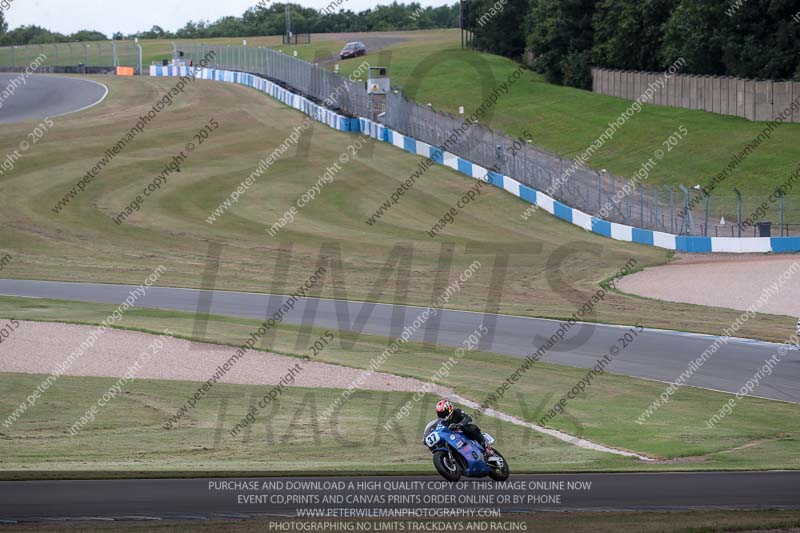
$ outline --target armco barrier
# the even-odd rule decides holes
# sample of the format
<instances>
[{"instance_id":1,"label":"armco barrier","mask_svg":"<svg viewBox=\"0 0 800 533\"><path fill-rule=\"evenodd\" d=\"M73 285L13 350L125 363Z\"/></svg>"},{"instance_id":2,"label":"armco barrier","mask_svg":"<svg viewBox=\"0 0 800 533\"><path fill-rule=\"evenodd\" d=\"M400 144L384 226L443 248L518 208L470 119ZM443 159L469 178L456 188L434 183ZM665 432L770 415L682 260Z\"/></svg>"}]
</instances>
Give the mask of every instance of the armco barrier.
<instances>
[{"instance_id":1,"label":"armco barrier","mask_svg":"<svg viewBox=\"0 0 800 533\"><path fill-rule=\"evenodd\" d=\"M366 118L352 118L343 116L270 81L248 73L191 67L150 66L150 76L192 76L201 79L241 84L261 91L286 104L339 131L363 133L413 154L425 157L475 179L482 179L530 203L567 222L608 238L684 252L705 253L715 252L728 253L787 253L800 252L800 237L746 238L733 238L681 236L628 226L596 218L559 202L544 193L522 184L510 177L496 173L455 155L389 129Z\"/></svg>"}]
</instances>

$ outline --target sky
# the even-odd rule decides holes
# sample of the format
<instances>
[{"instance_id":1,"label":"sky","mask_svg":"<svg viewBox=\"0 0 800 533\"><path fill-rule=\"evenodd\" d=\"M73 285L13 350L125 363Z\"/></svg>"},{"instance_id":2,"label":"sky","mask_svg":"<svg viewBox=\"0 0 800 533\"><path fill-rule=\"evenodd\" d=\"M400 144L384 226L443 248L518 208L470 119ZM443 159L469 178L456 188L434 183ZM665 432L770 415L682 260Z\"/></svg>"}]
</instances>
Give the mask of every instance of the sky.
<instances>
[{"instance_id":1,"label":"sky","mask_svg":"<svg viewBox=\"0 0 800 533\"><path fill-rule=\"evenodd\" d=\"M98 30L108 35L118 31L127 34L150 29L154 25L159 25L166 30L173 31L183 27L188 20L216 20L221 17L230 15L239 16L249 8L264 0L132 0L125 1L108 0L3 0L11 5L4 11L10 29L23 25L35 24L64 34L73 33L82 29ZM344 0L340 7L357 11L365 10L378 4L388 4L391 0ZM332 0L291 0L301 5L321 9L329 4ZM455 0L417 0L423 7L450 4Z\"/></svg>"}]
</instances>

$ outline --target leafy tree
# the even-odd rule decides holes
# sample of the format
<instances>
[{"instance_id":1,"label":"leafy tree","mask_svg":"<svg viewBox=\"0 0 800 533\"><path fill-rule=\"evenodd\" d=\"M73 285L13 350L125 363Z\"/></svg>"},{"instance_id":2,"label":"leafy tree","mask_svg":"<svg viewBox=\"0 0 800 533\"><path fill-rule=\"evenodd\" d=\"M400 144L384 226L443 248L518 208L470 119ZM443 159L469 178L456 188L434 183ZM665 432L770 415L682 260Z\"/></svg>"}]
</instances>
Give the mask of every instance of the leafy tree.
<instances>
[{"instance_id":1,"label":"leafy tree","mask_svg":"<svg viewBox=\"0 0 800 533\"><path fill-rule=\"evenodd\" d=\"M658 54L662 65L670 65L680 57L686 60L685 71L696 74L723 75L726 69L722 57L722 49L719 29L723 18L727 18L724 10L731 6L728 0L682 0L664 25L663 44Z\"/></svg>"},{"instance_id":2,"label":"leafy tree","mask_svg":"<svg viewBox=\"0 0 800 533\"><path fill-rule=\"evenodd\" d=\"M594 34L593 58L595 63L610 68L653 71L672 64L663 65L658 53L663 41L663 28L678 0L600 0L593 20Z\"/></svg>"},{"instance_id":3,"label":"leafy tree","mask_svg":"<svg viewBox=\"0 0 800 533\"><path fill-rule=\"evenodd\" d=\"M796 0L750 0L732 17L727 17L717 29L716 38L722 51L722 59L725 74L749 78L780 79L790 79L795 75L800 63L798 48L800 41L800 25L792 19L792 15L797 12L798 4Z\"/></svg>"},{"instance_id":4,"label":"leafy tree","mask_svg":"<svg viewBox=\"0 0 800 533\"><path fill-rule=\"evenodd\" d=\"M91 30L81 30L69 36L69 41L76 41L80 42L87 41L107 41L108 37L104 34L100 32Z\"/></svg>"},{"instance_id":5,"label":"leafy tree","mask_svg":"<svg viewBox=\"0 0 800 533\"><path fill-rule=\"evenodd\" d=\"M147 39L160 39L169 38L170 34L161 27L157 25L153 25L151 29L140 34L139 37Z\"/></svg>"},{"instance_id":6,"label":"leafy tree","mask_svg":"<svg viewBox=\"0 0 800 533\"><path fill-rule=\"evenodd\" d=\"M419 3L402 4L395 1L388 5L382 5L356 13L350 10L322 10L291 4L292 32L297 33L357 32L458 27L458 5L422 8ZM285 4L272 4L268 6L258 5L250 8L240 17L224 17L214 22L188 22L175 36L182 38L199 38L268 35L282 35L285 31Z\"/></svg>"},{"instance_id":7,"label":"leafy tree","mask_svg":"<svg viewBox=\"0 0 800 533\"><path fill-rule=\"evenodd\" d=\"M526 13L529 8L529 0L477 0L470 3L467 11L468 27L475 33L475 44L477 48L496 54L514 58L520 57L525 50L526 40L525 28L519 13Z\"/></svg>"},{"instance_id":8,"label":"leafy tree","mask_svg":"<svg viewBox=\"0 0 800 533\"><path fill-rule=\"evenodd\" d=\"M1 9L0 11L0 38L7 30L8 26L6 20L5 22L4 13Z\"/></svg>"},{"instance_id":9,"label":"leafy tree","mask_svg":"<svg viewBox=\"0 0 800 533\"><path fill-rule=\"evenodd\" d=\"M431 9L429 18L430 22L429 28L448 28L459 27L459 7L458 2L450 6L442 6L435 8L427 8Z\"/></svg>"},{"instance_id":10,"label":"leafy tree","mask_svg":"<svg viewBox=\"0 0 800 533\"><path fill-rule=\"evenodd\" d=\"M565 85L585 89L591 89L592 85L592 77L591 72L592 62L591 58L592 54L590 50L581 50L583 51L571 50L563 60L561 66L561 70L563 78L561 82Z\"/></svg>"},{"instance_id":11,"label":"leafy tree","mask_svg":"<svg viewBox=\"0 0 800 533\"><path fill-rule=\"evenodd\" d=\"M566 81L582 88L590 88L590 75L587 52L591 50L593 42L592 18L594 13L595 0L533 0L527 23L530 31L526 41L533 59L533 66L545 75L550 82L561 84Z\"/></svg>"},{"instance_id":12,"label":"leafy tree","mask_svg":"<svg viewBox=\"0 0 800 533\"><path fill-rule=\"evenodd\" d=\"M796 0L749 0L728 15L731 5L728 0L682 0L665 25L664 43L660 52L663 63L669 63L682 56L688 61L685 70L694 74L725 75L751 78L786 79L795 76L800 65L797 49L800 38L800 26L791 19L797 8Z\"/></svg>"},{"instance_id":13,"label":"leafy tree","mask_svg":"<svg viewBox=\"0 0 800 533\"><path fill-rule=\"evenodd\" d=\"M64 35L59 33L55 33L41 27L33 25L21 26L5 33L0 36L0 44L5 45L45 44L68 41L68 38Z\"/></svg>"}]
</instances>

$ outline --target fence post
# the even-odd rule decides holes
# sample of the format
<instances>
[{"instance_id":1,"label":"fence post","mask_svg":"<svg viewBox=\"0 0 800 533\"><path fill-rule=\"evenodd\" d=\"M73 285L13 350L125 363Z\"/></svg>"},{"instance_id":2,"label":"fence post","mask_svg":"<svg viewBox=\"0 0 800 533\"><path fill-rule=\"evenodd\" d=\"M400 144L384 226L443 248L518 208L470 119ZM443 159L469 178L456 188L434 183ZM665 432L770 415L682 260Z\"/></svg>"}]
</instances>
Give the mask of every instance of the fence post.
<instances>
[{"instance_id":1,"label":"fence post","mask_svg":"<svg viewBox=\"0 0 800 533\"><path fill-rule=\"evenodd\" d=\"M600 215L602 211L602 177L601 173L596 171L597 176L598 192L598 215Z\"/></svg>"},{"instance_id":2,"label":"fence post","mask_svg":"<svg viewBox=\"0 0 800 533\"><path fill-rule=\"evenodd\" d=\"M654 218L653 229L657 230L663 227L663 223L660 219L659 214L660 201L658 188L654 184L652 187L653 194L654 208Z\"/></svg>"},{"instance_id":3,"label":"fence post","mask_svg":"<svg viewBox=\"0 0 800 533\"><path fill-rule=\"evenodd\" d=\"M627 213L626 222L627 224L629 220L632 220L632 198L629 196L626 197L627 201L627 208L628 206Z\"/></svg>"},{"instance_id":4,"label":"fence post","mask_svg":"<svg viewBox=\"0 0 800 533\"><path fill-rule=\"evenodd\" d=\"M640 228L644 230L644 187L642 186L643 187L639 187L640 197Z\"/></svg>"},{"instance_id":5,"label":"fence post","mask_svg":"<svg viewBox=\"0 0 800 533\"><path fill-rule=\"evenodd\" d=\"M778 195L779 199L779 218L780 232L780 236L783 237L784 229L784 192L781 187L777 187L775 190ZM788 231L787 234L788 237Z\"/></svg>"},{"instance_id":6,"label":"fence post","mask_svg":"<svg viewBox=\"0 0 800 533\"><path fill-rule=\"evenodd\" d=\"M527 141L524 147L525 151L524 152L524 159L523 180L526 185L529 185L528 178L528 161L529 157L528 157L530 146L530 141Z\"/></svg>"},{"instance_id":7,"label":"fence post","mask_svg":"<svg viewBox=\"0 0 800 533\"><path fill-rule=\"evenodd\" d=\"M711 195L706 194L705 203L705 213L704 230L703 235L707 237L708 235L709 210L710 196Z\"/></svg>"},{"instance_id":8,"label":"fence post","mask_svg":"<svg viewBox=\"0 0 800 533\"><path fill-rule=\"evenodd\" d=\"M614 195L616 194L616 177L613 173L609 173L611 178L611 194ZM622 217L623 221L627 221L626 220L624 213L624 207L621 206L621 207L619 211Z\"/></svg>"},{"instance_id":9,"label":"fence post","mask_svg":"<svg viewBox=\"0 0 800 533\"><path fill-rule=\"evenodd\" d=\"M675 234L675 223L674 200L674 191L670 185L669 190L670 217L670 233Z\"/></svg>"},{"instance_id":10,"label":"fence post","mask_svg":"<svg viewBox=\"0 0 800 533\"><path fill-rule=\"evenodd\" d=\"M516 180L519 176L518 161L518 155L517 150L513 150L512 155L512 168L513 176ZM514 147L514 143L517 141L513 141L515 142L512 142L512 150Z\"/></svg>"},{"instance_id":11,"label":"fence post","mask_svg":"<svg viewBox=\"0 0 800 533\"><path fill-rule=\"evenodd\" d=\"M501 162L503 165L503 170L502 174L506 175L510 175L511 172L509 168L507 156L506 135L502 132L498 132L501 136L502 142L502 153L501 151L502 157Z\"/></svg>"},{"instance_id":12,"label":"fence post","mask_svg":"<svg viewBox=\"0 0 800 533\"><path fill-rule=\"evenodd\" d=\"M738 204L737 213L737 217L738 237L742 238L741 237L742 229L741 223L742 211L742 196L740 191L735 187L732 188L737 195L737 200Z\"/></svg>"},{"instance_id":13,"label":"fence post","mask_svg":"<svg viewBox=\"0 0 800 533\"><path fill-rule=\"evenodd\" d=\"M684 185L680 184L679 187L684 193L684 212L682 224L680 234L684 235L690 235L692 228L692 216L690 206L689 191Z\"/></svg>"}]
</instances>

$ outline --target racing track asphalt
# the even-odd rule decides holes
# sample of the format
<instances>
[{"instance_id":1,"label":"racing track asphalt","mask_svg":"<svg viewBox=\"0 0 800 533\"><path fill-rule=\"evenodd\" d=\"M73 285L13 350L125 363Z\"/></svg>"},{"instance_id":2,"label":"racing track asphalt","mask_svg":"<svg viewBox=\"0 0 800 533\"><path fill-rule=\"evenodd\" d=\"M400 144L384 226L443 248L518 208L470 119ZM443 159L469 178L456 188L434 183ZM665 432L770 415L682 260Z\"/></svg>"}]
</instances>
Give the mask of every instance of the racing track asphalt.
<instances>
[{"instance_id":1,"label":"racing track asphalt","mask_svg":"<svg viewBox=\"0 0 800 533\"><path fill-rule=\"evenodd\" d=\"M79 111L100 103L109 92L105 85L91 80L74 77L67 77L33 74L25 77L22 73L0 73L0 95L5 91L14 90L14 93L0 101L0 123L10 123L28 120L35 120L58 116ZM20 80L15 89L9 89L14 79Z\"/></svg>"},{"instance_id":2,"label":"racing track asphalt","mask_svg":"<svg viewBox=\"0 0 800 533\"><path fill-rule=\"evenodd\" d=\"M159 479L75 481L30 481L0 482L0 521L20 522L82 517L129 520L162 518L191 519L269 516L297 517L297 509L401 510L430 509L500 509L505 519L513 519L513 513L548 510L639 510L644 511L700 509L800 509L800 472L774 471L770 472L734 472L511 475L508 485L502 488L490 481L461 478L468 483L456 488L438 477L380 477L376 476L299 478L237 478L236 482L258 481L257 489L221 484L234 479ZM324 495L344 498L341 502L321 502ZM494 494L494 501L481 500L474 497ZM500 501L499 495L511 495L511 502ZM364 498L360 501L347 501L347 495ZM391 495L405 496L404 500L390 499ZM424 501L432 496L439 501ZM261 482L274 483L265 488ZM291 498L304 495L304 500Z\"/></svg>"},{"instance_id":3,"label":"racing track asphalt","mask_svg":"<svg viewBox=\"0 0 800 533\"><path fill-rule=\"evenodd\" d=\"M491 332L483 337L479 350L522 357L532 353L560 328L560 321L449 310L444 310L414 333L413 339L457 348L483 322ZM679 332L647 329L617 354L606 369L614 373L672 383L689 368L689 364L714 342L715 337ZM394 338L422 312L423 308L352 301L306 298L299 301L283 320L291 324L302 324ZM200 311L212 314L264 320L282 305L287 297L265 294L153 287L136 302L135 306L196 313ZM782 345L744 339L731 339L686 381L689 385L736 393ZM601 359L629 328L610 325L582 324L574 326L541 360L581 368L591 368ZM0 280L0 295L58 299L119 305L134 287L123 285L14 280ZM794 349L782 356L772 375L764 379L752 395L772 399L800 403L800 350ZM201 296L211 297L207 307L202 307ZM499 385L507 376L495 376Z\"/></svg>"}]
</instances>

